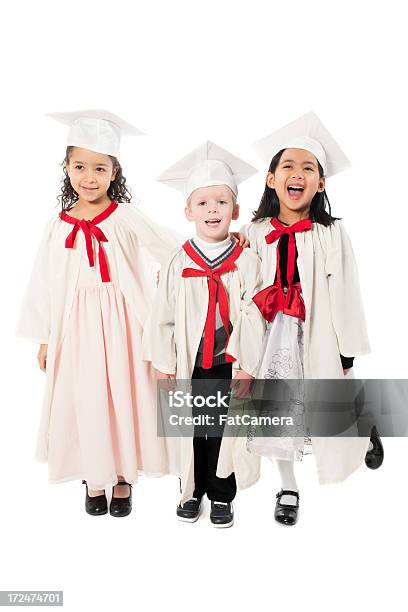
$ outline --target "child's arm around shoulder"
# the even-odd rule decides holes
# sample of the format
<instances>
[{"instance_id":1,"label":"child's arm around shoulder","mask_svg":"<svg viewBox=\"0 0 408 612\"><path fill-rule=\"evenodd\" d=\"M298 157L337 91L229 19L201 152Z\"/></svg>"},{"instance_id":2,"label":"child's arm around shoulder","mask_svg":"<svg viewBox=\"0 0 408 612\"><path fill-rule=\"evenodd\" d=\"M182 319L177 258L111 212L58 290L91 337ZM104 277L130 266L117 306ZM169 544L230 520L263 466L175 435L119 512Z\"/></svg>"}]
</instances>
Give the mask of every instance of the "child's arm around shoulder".
<instances>
[{"instance_id":1,"label":"child's arm around shoulder","mask_svg":"<svg viewBox=\"0 0 408 612\"><path fill-rule=\"evenodd\" d=\"M119 204L120 213L131 231L135 234L141 246L145 248L151 257L162 266L167 262L174 252L184 241L183 237L171 228L164 227L151 219L134 205L130 204Z\"/></svg>"}]
</instances>

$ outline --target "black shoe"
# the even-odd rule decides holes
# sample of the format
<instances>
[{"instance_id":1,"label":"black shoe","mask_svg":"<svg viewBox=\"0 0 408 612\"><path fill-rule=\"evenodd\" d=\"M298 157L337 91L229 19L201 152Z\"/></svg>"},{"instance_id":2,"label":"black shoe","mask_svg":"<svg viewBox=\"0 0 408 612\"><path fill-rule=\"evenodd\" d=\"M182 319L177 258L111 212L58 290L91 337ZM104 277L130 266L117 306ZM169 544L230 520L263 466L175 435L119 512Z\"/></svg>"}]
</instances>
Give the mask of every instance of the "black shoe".
<instances>
[{"instance_id":1,"label":"black shoe","mask_svg":"<svg viewBox=\"0 0 408 612\"><path fill-rule=\"evenodd\" d=\"M94 516L104 515L107 514L108 509L107 506L107 500L105 494L93 497L90 497L88 493L88 487L87 482L84 480L81 482L86 485L86 493L85 508L87 513Z\"/></svg>"},{"instance_id":2,"label":"black shoe","mask_svg":"<svg viewBox=\"0 0 408 612\"><path fill-rule=\"evenodd\" d=\"M129 496L125 498L118 498L114 497L114 490L113 488L112 497L109 509L110 515L116 517L123 517L127 516L131 513L132 509L132 485L124 481L120 481L114 486L129 485Z\"/></svg>"},{"instance_id":3,"label":"black shoe","mask_svg":"<svg viewBox=\"0 0 408 612\"><path fill-rule=\"evenodd\" d=\"M382 443L379 435L377 430L375 426L373 426L371 431L370 440L373 446L373 449L367 451L365 458L365 462L367 467L371 469L378 469L382 465L384 457L384 452Z\"/></svg>"},{"instance_id":4,"label":"black shoe","mask_svg":"<svg viewBox=\"0 0 408 612\"><path fill-rule=\"evenodd\" d=\"M199 517L201 506L201 502L202 498L195 498L193 497L184 503L184 505L179 504L177 507L177 518L182 521L187 522L196 522Z\"/></svg>"},{"instance_id":5,"label":"black shoe","mask_svg":"<svg viewBox=\"0 0 408 612\"><path fill-rule=\"evenodd\" d=\"M233 510L232 503L219 502L215 501L211 501L211 505L210 520L213 526L219 528L226 528L232 526L234 521L234 515Z\"/></svg>"},{"instance_id":6,"label":"black shoe","mask_svg":"<svg viewBox=\"0 0 408 612\"><path fill-rule=\"evenodd\" d=\"M277 500L276 503L275 512L274 516L276 521L284 525L291 526L296 524L298 516L299 502L299 493L295 491L287 490L281 490L276 496ZM296 505L286 504L281 504L280 500L283 495L291 495L296 497L297 499Z\"/></svg>"}]
</instances>

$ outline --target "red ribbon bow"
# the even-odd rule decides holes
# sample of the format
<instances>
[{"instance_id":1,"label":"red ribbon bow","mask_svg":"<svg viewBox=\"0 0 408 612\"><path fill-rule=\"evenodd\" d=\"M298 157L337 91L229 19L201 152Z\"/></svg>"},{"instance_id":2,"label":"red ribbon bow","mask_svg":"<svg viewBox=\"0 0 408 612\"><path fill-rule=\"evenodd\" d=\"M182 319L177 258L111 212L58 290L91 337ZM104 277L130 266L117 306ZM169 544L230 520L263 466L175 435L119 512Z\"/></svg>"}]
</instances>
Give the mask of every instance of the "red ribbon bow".
<instances>
[{"instance_id":1,"label":"red ribbon bow","mask_svg":"<svg viewBox=\"0 0 408 612\"><path fill-rule=\"evenodd\" d=\"M274 284L264 289L254 296L253 300L261 312L264 318L269 322L273 321L278 311L282 311L285 314L305 320L305 307L301 292L301 286L299 282L293 284L293 279L295 270L296 248L295 233L307 231L312 228L312 223L310 219L304 219L289 226L285 226L276 218L271 218L271 224L275 229L264 237L268 245L280 239L282 235L288 234L287 279L288 286L286 294L284 293L281 280L279 242L277 246L277 279Z\"/></svg>"},{"instance_id":2,"label":"red ribbon bow","mask_svg":"<svg viewBox=\"0 0 408 612\"><path fill-rule=\"evenodd\" d=\"M79 219L73 217L64 212L60 213L60 218L75 226L67 237L65 243L65 248L73 248L75 243L76 235L81 228L84 234L88 259L90 267L94 267L94 257L92 241L92 235L94 235L99 244L98 256L100 271L102 282L110 282L110 277L105 253L102 242L108 242L108 240L102 231L97 225L108 217L115 211L118 206L116 202L112 201L106 210L91 220Z\"/></svg>"},{"instance_id":3,"label":"red ribbon bow","mask_svg":"<svg viewBox=\"0 0 408 612\"><path fill-rule=\"evenodd\" d=\"M212 367L213 360L216 318L216 314L217 292L220 314L227 337L226 347L230 338L229 329L230 320L229 315L229 305L227 293L220 277L221 275L236 269L235 261L242 252L242 248L237 244L229 257L217 268L211 269L187 241L183 246L183 248L192 261L202 268L200 270L193 268L184 268L182 272L182 278L208 276L209 301L204 332L203 357L202 366L205 370ZM226 353L226 362L235 362L235 358Z\"/></svg>"}]
</instances>

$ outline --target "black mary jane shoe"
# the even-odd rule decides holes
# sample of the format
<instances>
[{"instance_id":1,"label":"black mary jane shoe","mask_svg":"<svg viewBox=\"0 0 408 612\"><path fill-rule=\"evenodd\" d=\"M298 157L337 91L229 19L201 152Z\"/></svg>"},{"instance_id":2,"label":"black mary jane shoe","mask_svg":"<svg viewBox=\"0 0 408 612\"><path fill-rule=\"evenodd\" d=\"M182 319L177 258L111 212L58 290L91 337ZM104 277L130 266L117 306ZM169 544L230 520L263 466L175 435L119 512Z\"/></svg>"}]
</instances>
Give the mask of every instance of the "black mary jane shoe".
<instances>
[{"instance_id":1,"label":"black mary jane shoe","mask_svg":"<svg viewBox=\"0 0 408 612\"><path fill-rule=\"evenodd\" d=\"M227 528L232 526L234 522L234 514L232 504L231 502L227 503L223 502L211 501L210 521L213 526L217 528Z\"/></svg>"},{"instance_id":2,"label":"black mary jane shoe","mask_svg":"<svg viewBox=\"0 0 408 612\"><path fill-rule=\"evenodd\" d=\"M297 491L285 490L281 490L276 496L277 499L276 504L274 516L276 521L282 524L287 526L291 526L296 524L298 518L299 502L299 494ZM282 504L280 501L281 497L285 495L289 495L294 496L298 499L295 505L289 504Z\"/></svg>"},{"instance_id":3,"label":"black mary jane shoe","mask_svg":"<svg viewBox=\"0 0 408 612\"><path fill-rule=\"evenodd\" d=\"M373 470L378 469L382 465L384 458L384 451L381 439L375 426L373 426L371 432L370 441L374 447L366 452L365 461L367 467Z\"/></svg>"},{"instance_id":4,"label":"black mary jane shoe","mask_svg":"<svg viewBox=\"0 0 408 612\"><path fill-rule=\"evenodd\" d=\"M195 498L193 497L185 502L182 507L180 503L177 507L177 512L176 510L178 520L192 523L197 521L200 515L201 503L202 498Z\"/></svg>"},{"instance_id":5,"label":"black mary jane shoe","mask_svg":"<svg viewBox=\"0 0 408 612\"><path fill-rule=\"evenodd\" d=\"M105 515L108 512L107 501L105 494L93 497L89 496L88 491L88 487L87 482L84 480L81 482L86 485L86 490L85 509L87 513L93 516Z\"/></svg>"},{"instance_id":6,"label":"black mary jane shoe","mask_svg":"<svg viewBox=\"0 0 408 612\"><path fill-rule=\"evenodd\" d=\"M129 485L129 496L125 498L118 498L114 497L114 491L113 489L110 505L109 511L111 516L119 517L123 517L127 516L131 513L132 509L132 485L124 481L120 481L114 486Z\"/></svg>"}]
</instances>

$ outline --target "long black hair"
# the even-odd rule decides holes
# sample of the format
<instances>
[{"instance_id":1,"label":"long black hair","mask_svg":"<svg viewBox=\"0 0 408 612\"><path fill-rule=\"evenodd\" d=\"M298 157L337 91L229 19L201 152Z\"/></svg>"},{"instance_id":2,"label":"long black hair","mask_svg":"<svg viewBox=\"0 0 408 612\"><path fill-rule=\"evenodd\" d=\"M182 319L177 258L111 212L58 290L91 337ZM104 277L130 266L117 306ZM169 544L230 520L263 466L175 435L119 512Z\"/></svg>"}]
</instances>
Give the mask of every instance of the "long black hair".
<instances>
[{"instance_id":1,"label":"long black hair","mask_svg":"<svg viewBox=\"0 0 408 612\"><path fill-rule=\"evenodd\" d=\"M331 225L337 218L332 216L330 203L325 189L323 192L317 192L311 201L309 217L313 222L317 222L325 226ZM254 211L252 221L262 220L266 217L278 217L280 210L279 200L277 195L275 189L271 188L266 184L258 209ZM269 172L274 173L278 165L282 155L285 149L281 149L272 159L269 168ZM324 177L324 173L321 165L317 160L320 179Z\"/></svg>"},{"instance_id":2,"label":"long black hair","mask_svg":"<svg viewBox=\"0 0 408 612\"><path fill-rule=\"evenodd\" d=\"M117 158L113 156L109 156L113 164L113 167L116 172L115 179L111 182L106 195L112 200L129 203L131 200L131 194L130 190L126 184L126 179L123 175L122 168ZM73 188L70 181L66 168L69 161L73 146L67 146L65 157L62 163L64 175L62 181L61 192L57 199L61 205L62 212L73 207L77 201L79 196Z\"/></svg>"}]
</instances>

